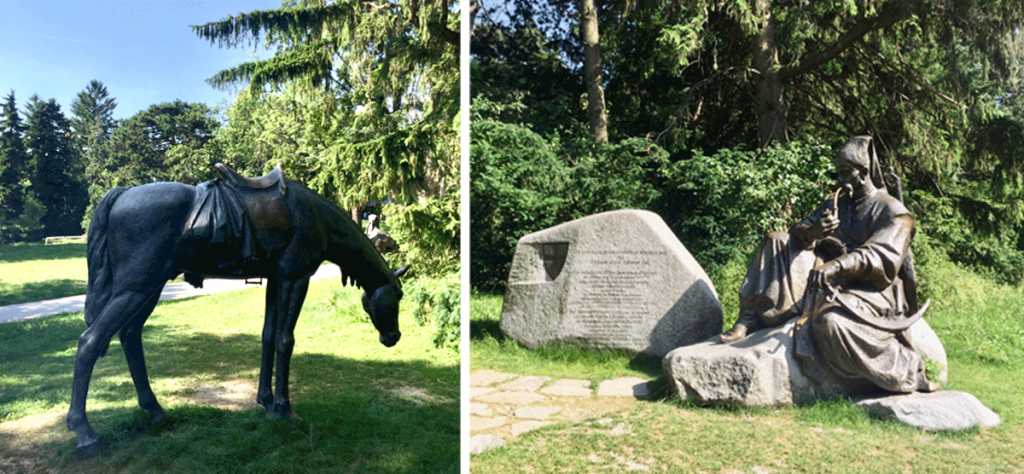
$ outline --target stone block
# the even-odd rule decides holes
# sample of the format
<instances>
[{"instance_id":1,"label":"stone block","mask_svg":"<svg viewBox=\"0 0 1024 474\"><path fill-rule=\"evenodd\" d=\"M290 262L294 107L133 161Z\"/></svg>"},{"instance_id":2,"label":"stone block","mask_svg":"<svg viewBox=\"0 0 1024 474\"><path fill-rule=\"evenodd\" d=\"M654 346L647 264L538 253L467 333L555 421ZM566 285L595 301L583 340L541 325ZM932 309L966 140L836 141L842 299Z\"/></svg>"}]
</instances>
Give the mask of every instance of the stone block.
<instances>
[{"instance_id":1,"label":"stone block","mask_svg":"<svg viewBox=\"0 0 1024 474\"><path fill-rule=\"evenodd\" d=\"M568 344L600 349L621 349L660 357L677 347L701 341L722 331L722 311L713 285L703 270L659 216L648 211L622 210L588 216L525 236L517 244L501 316L501 329L508 336L529 347L545 344Z\"/></svg>"},{"instance_id":2,"label":"stone block","mask_svg":"<svg viewBox=\"0 0 1024 474\"><path fill-rule=\"evenodd\" d=\"M1001 420L998 414L986 407L975 397L969 393L957 391L940 391L931 393L917 393L882 397L863 400L855 404L866 409L870 415L882 418L891 418L918 428L930 431L947 430L962 430L977 427L988 428L998 425Z\"/></svg>"},{"instance_id":3,"label":"stone block","mask_svg":"<svg viewBox=\"0 0 1024 474\"><path fill-rule=\"evenodd\" d=\"M648 380L636 377L623 377L625 378L611 379L603 381L599 384L598 393L599 396L614 396L633 397L637 399L646 399L649 395Z\"/></svg>"},{"instance_id":4,"label":"stone block","mask_svg":"<svg viewBox=\"0 0 1024 474\"><path fill-rule=\"evenodd\" d=\"M548 395L587 397L592 394L592 384L586 380L560 379L545 387L539 390L542 393Z\"/></svg>"},{"instance_id":5,"label":"stone block","mask_svg":"<svg viewBox=\"0 0 1024 474\"><path fill-rule=\"evenodd\" d=\"M702 404L721 405L777 407L810 401L816 398L835 395L856 396L880 391L877 387L865 380L849 380L830 374L820 383L806 376L802 371L795 355L793 333L795 319L783 325L755 332L744 339L730 344L720 344L716 336L700 343L674 350L663 359L663 366L670 389L681 396ZM923 354L929 354L945 366L945 353L934 332L923 318L911 328L911 346Z\"/></svg>"},{"instance_id":6,"label":"stone block","mask_svg":"<svg viewBox=\"0 0 1024 474\"><path fill-rule=\"evenodd\" d=\"M535 391L544 384L551 380L551 377L541 376L523 376L502 384L498 386L499 389L513 391L524 391L531 392Z\"/></svg>"},{"instance_id":7,"label":"stone block","mask_svg":"<svg viewBox=\"0 0 1024 474\"><path fill-rule=\"evenodd\" d=\"M505 446L505 442L502 438L492 435L484 434L480 434L471 437L469 441L471 454L478 454L493 449Z\"/></svg>"}]
</instances>

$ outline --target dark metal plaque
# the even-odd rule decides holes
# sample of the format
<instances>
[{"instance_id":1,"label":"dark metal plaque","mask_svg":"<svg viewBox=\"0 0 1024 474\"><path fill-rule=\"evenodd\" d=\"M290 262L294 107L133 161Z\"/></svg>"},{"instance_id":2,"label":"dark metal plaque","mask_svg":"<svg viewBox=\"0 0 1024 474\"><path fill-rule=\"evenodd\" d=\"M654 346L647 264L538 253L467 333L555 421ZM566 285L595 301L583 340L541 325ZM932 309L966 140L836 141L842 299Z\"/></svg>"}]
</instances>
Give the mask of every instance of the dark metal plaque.
<instances>
[{"instance_id":1,"label":"dark metal plaque","mask_svg":"<svg viewBox=\"0 0 1024 474\"><path fill-rule=\"evenodd\" d=\"M549 279L553 280L558 277L564 265L569 245L568 243L546 243L541 245L541 251L545 269Z\"/></svg>"}]
</instances>

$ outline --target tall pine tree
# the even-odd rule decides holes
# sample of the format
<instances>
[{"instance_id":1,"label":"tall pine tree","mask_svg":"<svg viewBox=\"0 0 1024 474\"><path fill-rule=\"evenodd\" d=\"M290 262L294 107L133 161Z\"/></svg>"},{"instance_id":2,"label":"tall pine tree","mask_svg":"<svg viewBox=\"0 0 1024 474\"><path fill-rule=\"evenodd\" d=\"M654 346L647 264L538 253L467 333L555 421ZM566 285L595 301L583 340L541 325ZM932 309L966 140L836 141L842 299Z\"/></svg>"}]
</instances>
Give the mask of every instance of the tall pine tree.
<instances>
[{"instance_id":1,"label":"tall pine tree","mask_svg":"<svg viewBox=\"0 0 1024 474\"><path fill-rule=\"evenodd\" d=\"M8 218L19 215L22 210L24 199L21 184L28 159L22 137L25 131L25 126L17 109L14 91L11 91L4 99L0 116L0 205Z\"/></svg>"},{"instance_id":2,"label":"tall pine tree","mask_svg":"<svg viewBox=\"0 0 1024 474\"><path fill-rule=\"evenodd\" d=\"M41 220L42 230L32 237L39 238L45 235L82 235L81 219L86 203L86 190L81 178L84 172L78 149L75 145L70 124L54 99L44 101L34 94L27 104L27 127L24 138L29 159L28 176L33 190L46 210Z\"/></svg>"},{"instance_id":3,"label":"tall pine tree","mask_svg":"<svg viewBox=\"0 0 1024 474\"><path fill-rule=\"evenodd\" d=\"M104 145L117 125L117 121L113 117L113 112L117 105L116 101L110 96L105 85L97 80L91 80L84 90L80 91L72 102L70 123L77 147L81 150L85 173L84 177L90 196L97 200L107 190L100 184L100 176L106 164Z\"/></svg>"},{"instance_id":4,"label":"tall pine tree","mask_svg":"<svg viewBox=\"0 0 1024 474\"><path fill-rule=\"evenodd\" d=\"M0 242L22 241L41 228L40 222L45 210L32 191L30 182L26 175L30 161L22 138L26 128L17 109L14 92L12 90L4 101L0 115Z\"/></svg>"},{"instance_id":5,"label":"tall pine tree","mask_svg":"<svg viewBox=\"0 0 1024 474\"><path fill-rule=\"evenodd\" d=\"M295 159L284 162L287 171L350 210L368 201L380 200L394 192L402 202L441 195L458 182L459 144L459 103L457 15L449 15L455 1L389 0L375 3L356 0L287 2L281 9L250 12L192 28L195 33L213 43L232 47L264 39L278 50L270 59L245 63L217 74L208 81L217 88L247 83L252 93L281 92L299 99L292 108L301 124L300 136L288 137L297 147Z\"/></svg>"}]
</instances>

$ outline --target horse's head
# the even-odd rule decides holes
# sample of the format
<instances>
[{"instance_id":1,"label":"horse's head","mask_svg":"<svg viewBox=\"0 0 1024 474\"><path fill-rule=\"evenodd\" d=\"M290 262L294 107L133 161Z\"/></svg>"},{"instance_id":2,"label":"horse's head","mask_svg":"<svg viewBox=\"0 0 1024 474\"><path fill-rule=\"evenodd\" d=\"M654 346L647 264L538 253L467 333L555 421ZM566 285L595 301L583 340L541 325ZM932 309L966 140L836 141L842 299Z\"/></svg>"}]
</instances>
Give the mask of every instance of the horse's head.
<instances>
[{"instance_id":1,"label":"horse's head","mask_svg":"<svg viewBox=\"0 0 1024 474\"><path fill-rule=\"evenodd\" d=\"M401 334L398 328L398 318L399 302L403 294L397 279L407 271L408 264L394 271L395 280L376 289L371 296L367 291L363 293L362 300L364 309L369 315L380 336L380 342L387 347L392 347L399 341Z\"/></svg>"}]
</instances>

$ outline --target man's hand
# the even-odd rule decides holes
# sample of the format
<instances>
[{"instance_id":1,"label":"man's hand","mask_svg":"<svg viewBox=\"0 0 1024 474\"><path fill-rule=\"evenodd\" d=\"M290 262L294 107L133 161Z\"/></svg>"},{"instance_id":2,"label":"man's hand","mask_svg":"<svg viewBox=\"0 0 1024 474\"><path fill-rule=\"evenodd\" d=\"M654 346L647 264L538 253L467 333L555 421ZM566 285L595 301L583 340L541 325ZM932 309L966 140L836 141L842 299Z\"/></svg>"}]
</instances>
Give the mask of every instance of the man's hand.
<instances>
[{"instance_id":1,"label":"man's hand","mask_svg":"<svg viewBox=\"0 0 1024 474\"><path fill-rule=\"evenodd\" d=\"M829 209L824 211L821 217L809 227L807 229L807 236L809 241L817 240L826 237L836 230L839 226L840 222L833 209Z\"/></svg>"},{"instance_id":2,"label":"man's hand","mask_svg":"<svg viewBox=\"0 0 1024 474\"><path fill-rule=\"evenodd\" d=\"M833 260L833 261L822 263L811 270L809 277L809 283L814 287L836 291L832 283L833 278L837 275L841 268L837 261Z\"/></svg>"}]
</instances>

